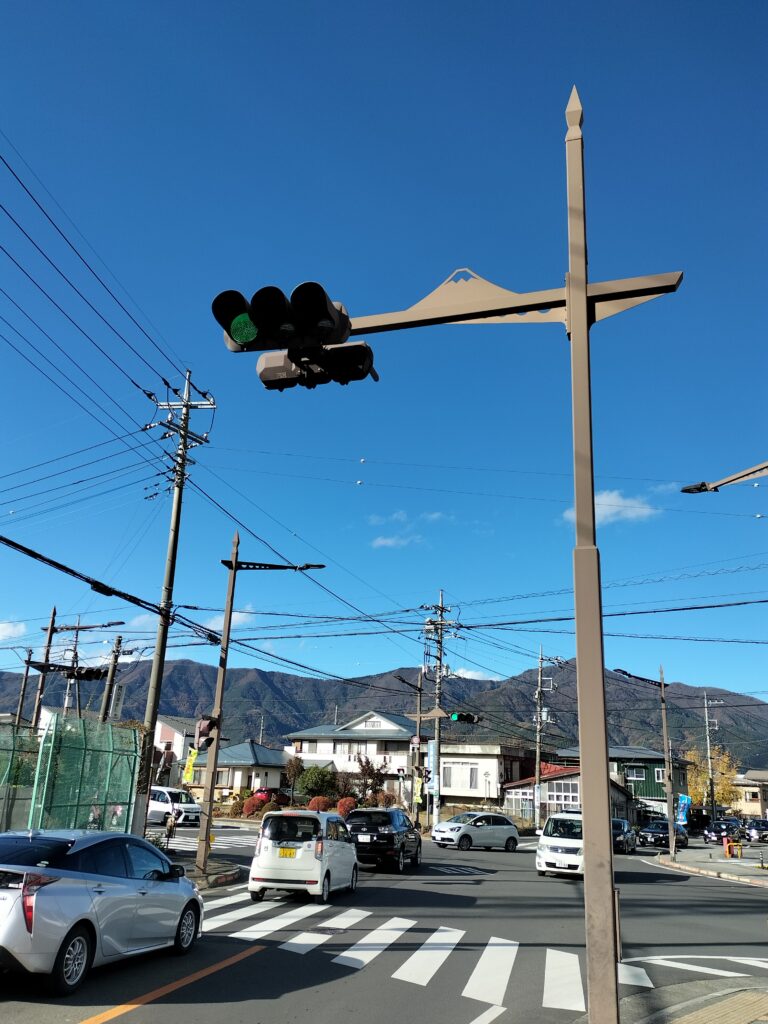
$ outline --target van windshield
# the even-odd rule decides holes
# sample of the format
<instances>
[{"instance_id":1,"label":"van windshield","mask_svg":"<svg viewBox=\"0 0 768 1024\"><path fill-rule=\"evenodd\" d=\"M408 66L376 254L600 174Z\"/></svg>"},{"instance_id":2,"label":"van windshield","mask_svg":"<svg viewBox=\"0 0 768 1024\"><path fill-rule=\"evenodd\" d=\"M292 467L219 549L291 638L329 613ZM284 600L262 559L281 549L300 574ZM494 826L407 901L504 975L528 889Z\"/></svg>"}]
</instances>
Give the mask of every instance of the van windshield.
<instances>
[{"instance_id":1,"label":"van windshield","mask_svg":"<svg viewBox=\"0 0 768 1024\"><path fill-rule=\"evenodd\" d=\"M543 836L565 839L582 840L582 820L577 818L572 819L568 818L550 818L547 822L543 831Z\"/></svg>"},{"instance_id":2,"label":"van windshield","mask_svg":"<svg viewBox=\"0 0 768 1024\"><path fill-rule=\"evenodd\" d=\"M262 830L262 836L273 841L293 840L299 842L312 840L320 830L320 823L317 818L299 815L274 815L265 819Z\"/></svg>"}]
</instances>

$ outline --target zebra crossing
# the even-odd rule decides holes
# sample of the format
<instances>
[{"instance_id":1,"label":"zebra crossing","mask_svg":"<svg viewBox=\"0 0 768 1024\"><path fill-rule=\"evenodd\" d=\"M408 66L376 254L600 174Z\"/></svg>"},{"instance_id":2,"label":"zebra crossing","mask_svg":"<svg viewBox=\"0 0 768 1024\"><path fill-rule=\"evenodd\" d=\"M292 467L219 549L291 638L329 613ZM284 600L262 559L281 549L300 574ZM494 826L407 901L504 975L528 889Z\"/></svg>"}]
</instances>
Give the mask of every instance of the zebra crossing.
<instances>
[{"instance_id":1,"label":"zebra crossing","mask_svg":"<svg viewBox=\"0 0 768 1024\"><path fill-rule=\"evenodd\" d=\"M255 832L245 829L233 828L220 831L214 828L212 849L246 849L251 855L254 850L257 836ZM197 847L199 830L191 829L177 829L169 845L169 854L185 852L195 853ZM147 838L154 836L165 840L165 832L150 828L147 832Z\"/></svg>"},{"instance_id":2,"label":"zebra crossing","mask_svg":"<svg viewBox=\"0 0 768 1024\"><path fill-rule=\"evenodd\" d=\"M302 956L319 951L333 938L332 963L357 971L366 969L387 951L392 955L384 958L392 981L426 987L437 977L450 977L460 988L460 996L488 1007L472 1024L488 1024L514 1003L516 990L530 992L533 982L532 963L536 965L542 1010L585 1012L585 970L580 953L551 948L526 947L522 941L491 935L482 943L466 940L466 930L440 925L415 948L408 941L420 922L399 915L383 919L381 911L298 903L276 899L253 904L245 886L237 886L220 896L205 898L205 932L223 934L240 941L255 942L274 936L280 952ZM659 987L697 975L702 978L734 978L754 974L768 976L768 957L706 956L668 954L629 958L618 965L618 981L623 990ZM469 970L464 978L445 966L460 950L464 955L459 968ZM515 970L523 950L529 958ZM300 930L306 920L310 930Z\"/></svg>"}]
</instances>

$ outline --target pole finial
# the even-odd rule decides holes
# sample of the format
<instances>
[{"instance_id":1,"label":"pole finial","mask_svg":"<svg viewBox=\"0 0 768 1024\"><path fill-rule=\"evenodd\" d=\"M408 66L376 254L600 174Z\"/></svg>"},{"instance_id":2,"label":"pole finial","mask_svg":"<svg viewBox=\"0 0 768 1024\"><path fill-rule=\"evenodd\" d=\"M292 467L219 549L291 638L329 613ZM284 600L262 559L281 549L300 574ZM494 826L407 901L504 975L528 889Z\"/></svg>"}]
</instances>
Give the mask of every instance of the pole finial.
<instances>
[{"instance_id":1,"label":"pole finial","mask_svg":"<svg viewBox=\"0 0 768 1024\"><path fill-rule=\"evenodd\" d=\"M583 122L583 109L576 86L574 85L565 111L566 117L566 122L569 128L579 128Z\"/></svg>"}]
</instances>

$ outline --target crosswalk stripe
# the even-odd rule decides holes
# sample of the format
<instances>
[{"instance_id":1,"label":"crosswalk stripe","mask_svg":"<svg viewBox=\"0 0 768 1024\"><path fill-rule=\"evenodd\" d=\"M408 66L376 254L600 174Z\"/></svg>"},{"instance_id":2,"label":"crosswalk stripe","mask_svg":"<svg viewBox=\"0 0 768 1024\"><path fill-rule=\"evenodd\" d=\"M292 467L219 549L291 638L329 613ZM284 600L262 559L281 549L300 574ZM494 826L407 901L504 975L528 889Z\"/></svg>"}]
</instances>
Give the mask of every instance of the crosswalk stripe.
<instances>
[{"instance_id":1,"label":"crosswalk stripe","mask_svg":"<svg viewBox=\"0 0 768 1024\"><path fill-rule=\"evenodd\" d=\"M577 954L560 951L547 948L546 956L542 1006L548 1008L586 1011L579 959Z\"/></svg>"},{"instance_id":2,"label":"crosswalk stripe","mask_svg":"<svg viewBox=\"0 0 768 1024\"><path fill-rule=\"evenodd\" d=\"M304 932L284 943L279 948L301 954L304 954L322 944L332 937L330 932L323 933L319 932ZM353 909L345 912L327 921L324 927L340 930L345 930L355 925L365 918L371 915L371 911L357 910Z\"/></svg>"},{"instance_id":3,"label":"crosswalk stripe","mask_svg":"<svg viewBox=\"0 0 768 1024\"><path fill-rule=\"evenodd\" d=\"M471 1024L489 1024L505 1011L506 1008L501 1006L491 1006L475 1019Z\"/></svg>"},{"instance_id":4,"label":"crosswalk stripe","mask_svg":"<svg viewBox=\"0 0 768 1024\"><path fill-rule=\"evenodd\" d=\"M729 962L733 962L742 964L746 966L752 966L768 970L768 960L758 959L759 958L737 957L728 957Z\"/></svg>"},{"instance_id":5,"label":"crosswalk stripe","mask_svg":"<svg viewBox=\"0 0 768 1024\"><path fill-rule=\"evenodd\" d=\"M426 986L439 968L448 957L465 933L465 931L442 926L424 942L419 950L413 953L405 962L391 977L396 979Z\"/></svg>"},{"instance_id":6,"label":"crosswalk stripe","mask_svg":"<svg viewBox=\"0 0 768 1024\"><path fill-rule=\"evenodd\" d=\"M234 892L227 896L205 901L205 907L206 913L217 908L228 905L240 902L245 898L249 898L248 893L244 890L239 892Z\"/></svg>"},{"instance_id":7,"label":"crosswalk stripe","mask_svg":"<svg viewBox=\"0 0 768 1024\"><path fill-rule=\"evenodd\" d=\"M282 904L276 901L266 901L257 905L252 903L244 907L240 907L227 913L218 915L210 919L206 918L205 927L205 931L216 930L227 925L244 918L258 915L270 910L280 907Z\"/></svg>"},{"instance_id":8,"label":"crosswalk stripe","mask_svg":"<svg viewBox=\"0 0 768 1024\"><path fill-rule=\"evenodd\" d=\"M669 959L653 957L648 959L644 962L656 966L664 966L699 973L724 977L745 977L746 975L736 972L685 963Z\"/></svg>"},{"instance_id":9,"label":"crosswalk stripe","mask_svg":"<svg viewBox=\"0 0 768 1024\"><path fill-rule=\"evenodd\" d=\"M519 946L519 942L492 936L484 950L462 993L463 996L499 1006L503 1005L506 989Z\"/></svg>"},{"instance_id":10,"label":"crosswalk stripe","mask_svg":"<svg viewBox=\"0 0 768 1024\"><path fill-rule=\"evenodd\" d=\"M287 928L302 919L327 909L324 905L301 906L272 918L265 922L258 923L233 934L231 938L249 940L257 940L275 932Z\"/></svg>"},{"instance_id":11,"label":"crosswalk stripe","mask_svg":"<svg viewBox=\"0 0 768 1024\"><path fill-rule=\"evenodd\" d=\"M654 986L647 973L643 968L621 962L617 964L618 970L618 980L619 984L647 987L653 988Z\"/></svg>"},{"instance_id":12,"label":"crosswalk stripe","mask_svg":"<svg viewBox=\"0 0 768 1024\"><path fill-rule=\"evenodd\" d=\"M417 922L409 919L394 917L377 928L362 938L344 953L334 958L332 962L359 969L370 962L410 928L415 926Z\"/></svg>"}]
</instances>

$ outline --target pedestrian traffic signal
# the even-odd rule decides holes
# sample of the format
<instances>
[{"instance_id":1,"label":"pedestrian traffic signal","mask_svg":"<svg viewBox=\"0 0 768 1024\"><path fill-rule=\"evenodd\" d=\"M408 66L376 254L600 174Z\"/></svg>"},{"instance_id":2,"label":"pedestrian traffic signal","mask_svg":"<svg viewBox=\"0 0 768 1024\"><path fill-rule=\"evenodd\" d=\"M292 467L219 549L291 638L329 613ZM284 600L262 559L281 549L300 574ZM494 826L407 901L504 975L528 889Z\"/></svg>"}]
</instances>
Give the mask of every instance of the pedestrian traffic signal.
<instances>
[{"instance_id":1,"label":"pedestrian traffic signal","mask_svg":"<svg viewBox=\"0 0 768 1024\"><path fill-rule=\"evenodd\" d=\"M481 721L481 717L472 713L458 712L451 713L451 721L456 722L475 724Z\"/></svg>"},{"instance_id":2,"label":"pedestrian traffic signal","mask_svg":"<svg viewBox=\"0 0 768 1024\"><path fill-rule=\"evenodd\" d=\"M429 782L431 778L431 770L425 767L422 771L422 777L425 787Z\"/></svg>"},{"instance_id":3,"label":"pedestrian traffic signal","mask_svg":"<svg viewBox=\"0 0 768 1024\"><path fill-rule=\"evenodd\" d=\"M194 748L198 751L206 750L214 741L213 731L219 728L219 719L209 716L204 716L196 722Z\"/></svg>"},{"instance_id":4,"label":"pedestrian traffic signal","mask_svg":"<svg viewBox=\"0 0 768 1024\"><path fill-rule=\"evenodd\" d=\"M310 389L334 381L343 385L371 376L375 381L379 378L373 366L373 352L365 342L347 342L332 346L309 349L265 353L259 357L256 368L258 376L267 389L280 391L297 385Z\"/></svg>"},{"instance_id":5,"label":"pedestrian traffic signal","mask_svg":"<svg viewBox=\"0 0 768 1024\"><path fill-rule=\"evenodd\" d=\"M212 301L213 316L225 331L224 342L231 351L264 351L283 348L298 349L340 344L348 339L351 327L349 316L341 303L332 301L318 282L305 282L294 289L289 300L281 290L273 285L258 289L249 302L240 292L229 290L221 293Z\"/></svg>"}]
</instances>

